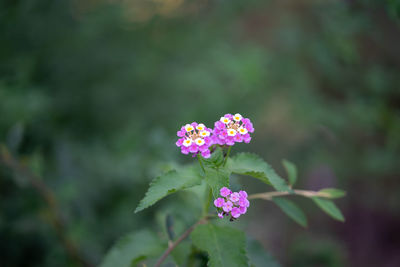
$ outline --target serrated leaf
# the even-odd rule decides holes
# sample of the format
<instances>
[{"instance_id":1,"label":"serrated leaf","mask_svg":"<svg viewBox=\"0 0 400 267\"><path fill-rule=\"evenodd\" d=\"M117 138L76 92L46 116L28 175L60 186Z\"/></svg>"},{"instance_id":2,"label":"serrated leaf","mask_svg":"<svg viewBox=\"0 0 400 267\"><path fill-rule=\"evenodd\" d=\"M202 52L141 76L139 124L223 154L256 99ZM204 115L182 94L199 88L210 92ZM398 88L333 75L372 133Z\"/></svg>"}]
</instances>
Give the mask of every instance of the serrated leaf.
<instances>
[{"instance_id":1,"label":"serrated leaf","mask_svg":"<svg viewBox=\"0 0 400 267\"><path fill-rule=\"evenodd\" d=\"M144 198L140 202L138 206L135 211L135 213L140 211L151 206L164 197L175 192L180 190L189 188L200 184L202 180L202 176L200 174L197 166L190 165L179 169L170 171L158 177L152 181L148 190Z\"/></svg>"},{"instance_id":2,"label":"serrated leaf","mask_svg":"<svg viewBox=\"0 0 400 267\"><path fill-rule=\"evenodd\" d=\"M233 228L216 226L212 224L205 224L197 227L191 234L191 238L195 246L202 250L206 251L209 255L209 259L208 266L213 267L248 267L248 261L245 250L246 244L245 236L243 232Z\"/></svg>"},{"instance_id":3,"label":"serrated leaf","mask_svg":"<svg viewBox=\"0 0 400 267\"><path fill-rule=\"evenodd\" d=\"M211 187L214 198L217 198L219 195L219 190L223 187L229 187L229 173L227 169L223 168L213 169L215 168L210 168L206 167L205 170L205 180L207 184Z\"/></svg>"},{"instance_id":4,"label":"serrated leaf","mask_svg":"<svg viewBox=\"0 0 400 267\"><path fill-rule=\"evenodd\" d=\"M317 197L312 197L313 200L322 210L333 218L340 221L344 222L344 220L345 220L343 215L337 206L330 200Z\"/></svg>"},{"instance_id":5,"label":"serrated leaf","mask_svg":"<svg viewBox=\"0 0 400 267\"><path fill-rule=\"evenodd\" d=\"M277 206L292 219L299 224L304 227L308 226L307 225L307 219L305 215L301 209L294 203L291 201L287 199L278 197L275 197L272 199Z\"/></svg>"},{"instance_id":6,"label":"serrated leaf","mask_svg":"<svg viewBox=\"0 0 400 267\"><path fill-rule=\"evenodd\" d=\"M135 232L129 234L117 241L117 242L107 253L99 267L130 267L133 262L137 263L149 257L154 257L162 253L165 248L162 243L157 236L153 233L147 230L143 230Z\"/></svg>"},{"instance_id":7,"label":"serrated leaf","mask_svg":"<svg viewBox=\"0 0 400 267\"><path fill-rule=\"evenodd\" d=\"M280 264L276 261L273 258L263 247L258 241L253 239L247 238L246 246L247 254L249 261L250 266L259 267L280 267Z\"/></svg>"},{"instance_id":8,"label":"serrated leaf","mask_svg":"<svg viewBox=\"0 0 400 267\"><path fill-rule=\"evenodd\" d=\"M271 166L258 156L254 154L248 153L239 153L232 158L228 160L228 169L233 173L251 176L258 179L267 184L271 185L278 191L288 191L289 188L285 181L274 171Z\"/></svg>"},{"instance_id":9,"label":"serrated leaf","mask_svg":"<svg viewBox=\"0 0 400 267\"><path fill-rule=\"evenodd\" d=\"M342 190L334 188L326 188L319 191L319 192L328 194L329 196L329 198L340 198L345 196L346 194L346 192Z\"/></svg>"},{"instance_id":10,"label":"serrated leaf","mask_svg":"<svg viewBox=\"0 0 400 267\"><path fill-rule=\"evenodd\" d=\"M293 186L296 182L297 178L297 169L296 165L289 161L284 159L282 162L283 165L287 173L288 177L289 184Z\"/></svg>"}]
</instances>

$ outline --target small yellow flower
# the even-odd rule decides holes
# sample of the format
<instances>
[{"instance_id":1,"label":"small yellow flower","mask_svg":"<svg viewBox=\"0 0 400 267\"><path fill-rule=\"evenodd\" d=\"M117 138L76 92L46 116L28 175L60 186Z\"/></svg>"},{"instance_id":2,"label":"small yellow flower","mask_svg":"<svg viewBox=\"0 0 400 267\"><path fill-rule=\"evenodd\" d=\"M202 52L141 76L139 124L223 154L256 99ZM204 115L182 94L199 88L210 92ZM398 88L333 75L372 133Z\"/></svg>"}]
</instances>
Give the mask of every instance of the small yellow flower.
<instances>
[{"instance_id":1,"label":"small yellow flower","mask_svg":"<svg viewBox=\"0 0 400 267\"><path fill-rule=\"evenodd\" d=\"M208 131L201 131L200 134L201 135L199 136L206 137L210 136L210 132Z\"/></svg>"},{"instance_id":2,"label":"small yellow flower","mask_svg":"<svg viewBox=\"0 0 400 267\"><path fill-rule=\"evenodd\" d=\"M200 125L196 126L196 129L200 131L203 131L205 129L205 125L203 124L198 124Z\"/></svg>"},{"instance_id":3,"label":"small yellow flower","mask_svg":"<svg viewBox=\"0 0 400 267\"><path fill-rule=\"evenodd\" d=\"M226 124L228 124L231 120L229 118L225 117L221 117L220 120L222 122Z\"/></svg>"},{"instance_id":4,"label":"small yellow flower","mask_svg":"<svg viewBox=\"0 0 400 267\"><path fill-rule=\"evenodd\" d=\"M186 139L183 141L183 145L186 147L188 147L192 144L192 140L190 139Z\"/></svg>"},{"instance_id":5,"label":"small yellow flower","mask_svg":"<svg viewBox=\"0 0 400 267\"><path fill-rule=\"evenodd\" d=\"M240 134L244 135L248 133L248 130L245 128L244 127L240 127L238 130Z\"/></svg>"},{"instance_id":6,"label":"small yellow flower","mask_svg":"<svg viewBox=\"0 0 400 267\"><path fill-rule=\"evenodd\" d=\"M236 134L236 130L232 129L229 129L227 130L228 136L235 136Z\"/></svg>"},{"instance_id":7,"label":"small yellow flower","mask_svg":"<svg viewBox=\"0 0 400 267\"><path fill-rule=\"evenodd\" d=\"M242 115L238 113L236 113L233 117L233 119L237 122L238 122L242 119Z\"/></svg>"},{"instance_id":8,"label":"small yellow flower","mask_svg":"<svg viewBox=\"0 0 400 267\"><path fill-rule=\"evenodd\" d=\"M203 139L199 138L198 137L195 141L195 142L198 146L202 146L205 142Z\"/></svg>"},{"instance_id":9,"label":"small yellow flower","mask_svg":"<svg viewBox=\"0 0 400 267\"><path fill-rule=\"evenodd\" d=\"M194 130L194 127L191 125L190 124L186 124L185 127L186 132L190 132Z\"/></svg>"}]
</instances>

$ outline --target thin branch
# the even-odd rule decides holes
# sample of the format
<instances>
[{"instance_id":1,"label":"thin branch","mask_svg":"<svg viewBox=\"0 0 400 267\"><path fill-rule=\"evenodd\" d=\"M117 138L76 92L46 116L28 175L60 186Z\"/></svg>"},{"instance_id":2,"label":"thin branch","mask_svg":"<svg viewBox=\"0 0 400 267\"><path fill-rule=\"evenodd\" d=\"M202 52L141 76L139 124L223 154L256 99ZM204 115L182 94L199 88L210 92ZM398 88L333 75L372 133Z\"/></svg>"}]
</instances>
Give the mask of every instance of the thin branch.
<instances>
[{"instance_id":1,"label":"thin branch","mask_svg":"<svg viewBox=\"0 0 400 267\"><path fill-rule=\"evenodd\" d=\"M155 267L160 267L162 263L175 248L175 247L188 237L189 235L198 225L203 224L207 222L210 216L206 216L202 218L197 222L186 230L175 242L170 245L160 258L155 265Z\"/></svg>"},{"instance_id":2,"label":"thin branch","mask_svg":"<svg viewBox=\"0 0 400 267\"><path fill-rule=\"evenodd\" d=\"M282 192L268 192L256 194L249 195L247 199L257 199L272 200L273 197L276 197L290 195L300 195L306 197L315 197L313 196L324 197L329 198L330 196L328 193L315 191L301 190L296 189L291 192L286 191Z\"/></svg>"},{"instance_id":3,"label":"thin branch","mask_svg":"<svg viewBox=\"0 0 400 267\"><path fill-rule=\"evenodd\" d=\"M202 169L205 174L205 169L203 164L201 158L200 154L197 154L197 158Z\"/></svg>"},{"instance_id":4,"label":"thin branch","mask_svg":"<svg viewBox=\"0 0 400 267\"><path fill-rule=\"evenodd\" d=\"M42 179L30 171L30 170L15 159L13 157L4 146L0 146L0 161L6 166L12 170L13 172L25 177L29 181L32 186L44 200L47 204L49 209L51 218L50 222L54 228L64 248L69 256L77 263L82 266L89 267L94 266L88 262L79 252L76 245L65 235L66 229L62 216L53 192L49 189Z\"/></svg>"},{"instance_id":5,"label":"thin branch","mask_svg":"<svg viewBox=\"0 0 400 267\"><path fill-rule=\"evenodd\" d=\"M224 160L223 165L224 167L226 164L227 160L229 157L231 150L232 146L229 146L227 153Z\"/></svg>"},{"instance_id":6,"label":"thin branch","mask_svg":"<svg viewBox=\"0 0 400 267\"><path fill-rule=\"evenodd\" d=\"M209 210L209 208L213 198L212 191L211 187L209 186L207 186L206 195L207 193L206 199L207 197L205 204L204 202L203 211L203 216L207 216L207 214Z\"/></svg>"}]
</instances>

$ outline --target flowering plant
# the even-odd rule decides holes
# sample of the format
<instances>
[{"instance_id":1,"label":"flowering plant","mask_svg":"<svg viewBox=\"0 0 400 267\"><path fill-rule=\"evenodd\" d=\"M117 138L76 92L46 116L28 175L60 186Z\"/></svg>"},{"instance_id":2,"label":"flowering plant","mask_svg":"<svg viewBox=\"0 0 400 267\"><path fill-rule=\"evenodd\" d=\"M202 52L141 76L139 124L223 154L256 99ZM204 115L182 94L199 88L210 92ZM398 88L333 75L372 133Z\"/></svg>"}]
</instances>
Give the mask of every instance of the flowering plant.
<instances>
[{"instance_id":1,"label":"flowering plant","mask_svg":"<svg viewBox=\"0 0 400 267\"><path fill-rule=\"evenodd\" d=\"M103 261L101 267L112 267L116 266L129 267L144 261L157 267L168 261L173 261L176 266L187 266L193 259L193 255L202 251L207 252L208 266L266 266L270 264L271 258L262 255L262 249L256 241L245 238L245 234L236 228L232 227L232 223L245 215L250 208L250 200L262 199L272 201L293 220L304 227L308 224L303 212L296 203L284 197L291 195L297 195L309 198L326 213L336 220L344 221L343 215L331 199L341 197L345 195L344 191L332 188L328 188L317 191L302 190L293 188L297 179L297 170L295 165L284 159L283 164L287 172L287 181L278 175L269 164L255 154L247 153L238 153L231 158L230 154L232 146L238 142L250 143L254 129L252 122L240 114L226 114L214 123L214 129L207 128L204 124L194 122L183 125L177 133L178 139L175 143L183 154L190 154L197 159L199 164L190 164L170 170L153 180L146 194L137 207L135 212L139 212L153 205L166 196L179 191L190 192L191 200L196 193L200 201L195 201L195 205L201 204L200 213L191 212L198 215L197 221L185 231L181 231L179 237L175 238L170 215L166 213L166 237L160 240L158 236L146 230L135 232L129 235L112 248ZM266 185L270 186L277 191L249 194L244 190L244 186L231 185L239 190L234 192L230 189L230 179L232 175L242 175L257 179ZM178 202L173 210L175 213L188 208L181 208L190 203ZM258 252L246 253L246 247L259 246ZM260 264L256 262L261 256L265 261ZM226 217L230 220L213 220ZM190 236L191 243L186 240Z\"/></svg>"}]
</instances>

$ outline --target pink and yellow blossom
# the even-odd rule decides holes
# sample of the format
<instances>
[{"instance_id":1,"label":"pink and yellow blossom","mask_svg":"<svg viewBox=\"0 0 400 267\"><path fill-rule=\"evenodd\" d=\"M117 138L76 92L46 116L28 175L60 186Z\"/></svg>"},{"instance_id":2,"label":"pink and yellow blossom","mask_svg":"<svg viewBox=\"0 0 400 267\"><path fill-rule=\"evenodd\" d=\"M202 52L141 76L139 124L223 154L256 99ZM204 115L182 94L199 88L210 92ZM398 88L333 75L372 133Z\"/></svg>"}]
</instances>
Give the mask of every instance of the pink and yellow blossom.
<instances>
[{"instance_id":1,"label":"pink and yellow blossom","mask_svg":"<svg viewBox=\"0 0 400 267\"><path fill-rule=\"evenodd\" d=\"M180 137L175 144L181 149L181 153L186 154L192 153L195 157L198 154L205 158L209 158L211 153L209 148L213 143L212 139L210 136L212 129L206 127L204 124L200 123L193 122L193 123L182 126L180 130L177 132L177 136Z\"/></svg>"},{"instance_id":2,"label":"pink and yellow blossom","mask_svg":"<svg viewBox=\"0 0 400 267\"><path fill-rule=\"evenodd\" d=\"M237 113L234 115L230 114L226 114L222 117L221 117L219 121L215 122L213 132L212 139L215 144L231 146L238 142L238 143L242 142L249 143L251 139L250 133L254 133L254 127L249 118L244 118L241 114Z\"/></svg>"}]
</instances>

